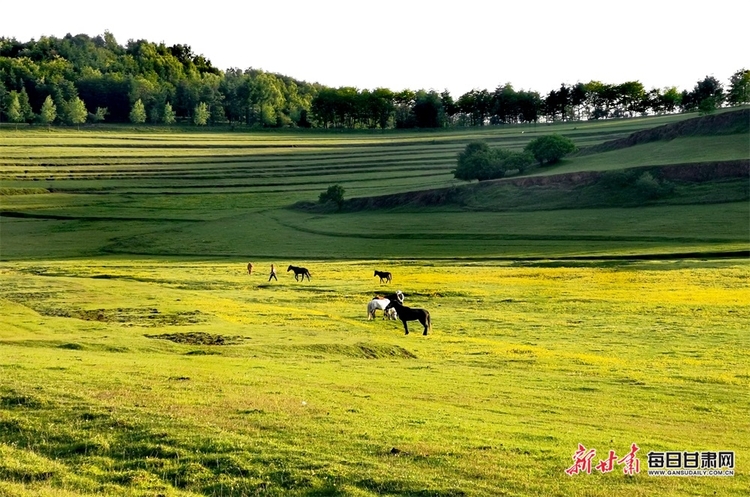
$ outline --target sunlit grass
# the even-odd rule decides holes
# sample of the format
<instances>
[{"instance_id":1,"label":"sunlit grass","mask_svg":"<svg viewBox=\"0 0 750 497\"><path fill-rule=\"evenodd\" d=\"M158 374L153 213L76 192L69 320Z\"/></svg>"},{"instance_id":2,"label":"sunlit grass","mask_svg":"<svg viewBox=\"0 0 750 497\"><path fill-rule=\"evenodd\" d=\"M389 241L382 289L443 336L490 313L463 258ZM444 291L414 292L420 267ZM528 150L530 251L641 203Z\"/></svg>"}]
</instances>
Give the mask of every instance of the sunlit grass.
<instances>
[{"instance_id":1,"label":"sunlit grass","mask_svg":"<svg viewBox=\"0 0 750 497\"><path fill-rule=\"evenodd\" d=\"M748 487L750 359L746 327L750 321L747 260L687 259L749 250L747 193L737 181L677 188L673 199L610 206L593 192L499 188L456 205L324 214L287 209L293 202L315 200L328 184L344 184L347 198L452 186L451 161L469 140L480 139L516 150L538 135L558 131L587 146L692 115L656 118L428 132L200 132L152 128L0 131L0 208L0 403L0 496L124 495L481 496L743 495ZM736 136L685 140L605 154L581 169L733 158L742 147ZM738 475L732 478L653 478L643 473L648 450L735 450ZM641 448L642 473L632 478L621 473L566 476L577 444L622 454L635 441ZM374 294L403 289L409 305L430 310L434 332L423 338L418 326L406 337L400 322L366 319L366 303ZM312 271L312 282L297 283L285 269L288 264L304 265ZM373 269L393 271L393 285L379 285ZM279 282L266 282L271 261L280 268ZM257 263L252 277L245 270L248 259ZM659 262L626 260L678 256Z\"/></svg>"},{"instance_id":2,"label":"sunlit grass","mask_svg":"<svg viewBox=\"0 0 750 497\"><path fill-rule=\"evenodd\" d=\"M624 149L586 156L576 157L565 161L566 164L535 173L541 175L560 174L568 172L581 171L598 171L650 165L661 165L750 159L750 142L747 135L737 134L736 135L678 138L668 141L658 141Z\"/></svg>"},{"instance_id":3,"label":"sunlit grass","mask_svg":"<svg viewBox=\"0 0 750 497\"><path fill-rule=\"evenodd\" d=\"M268 261L256 260L256 274L247 276L244 262L227 263L101 260L2 264L0 355L0 444L3 491L12 495L87 493L197 493L239 495L263 491L275 495L423 495L622 495L741 495L748 482L746 461L750 453L747 413L750 364L745 330L750 308L747 262L703 263L696 261L557 267L513 264L356 261L345 263L293 260L312 269L312 282L299 283L282 271L279 282L266 283ZM632 442L647 450L735 450L738 466L735 478L626 478L621 474L568 476L564 473L578 442L598 449L624 451ZM428 308L433 316L433 334L404 336L400 322L366 321L366 302L375 292L403 289L409 305ZM215 346L180 344L145 336L192 332L241 337L235 345ZM391 269L395 282L380 286L371 269ZM193 316L195 323L167 324L175 316Z\"/></svg>"}]
</instances>

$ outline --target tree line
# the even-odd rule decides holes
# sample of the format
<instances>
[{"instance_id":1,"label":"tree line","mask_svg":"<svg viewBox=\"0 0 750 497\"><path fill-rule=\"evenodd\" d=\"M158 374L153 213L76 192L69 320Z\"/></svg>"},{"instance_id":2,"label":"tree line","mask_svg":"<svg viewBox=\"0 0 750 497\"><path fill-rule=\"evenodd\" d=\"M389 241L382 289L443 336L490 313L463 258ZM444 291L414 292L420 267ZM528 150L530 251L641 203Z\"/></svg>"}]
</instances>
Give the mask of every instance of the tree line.
<instances>
[{"instance_id":1,"label":"tree line","mask_svg":"<svg viewBox=\"0 0 750 497\"><path fill-rule=\"evenodd\" d=\"M182 122L203 125L229 124L233 126L323 128L431 128L618 118L690 111L710 112L720 107L750 103L750 70L740 69L731 76L727 87L711 75L697 82L692 90L679 92L676 87L648 90L638 81L610 84L594 81L561 86L543 95L535 91L517 90L509 83L500 85L494 91L474 89L454 99L448 91L421 90L359 89L352 87L333 88L251 68L219 70L205 56L195 54L189 45L168 45L141 40L129 40L125 46L120 45L109 31L95 38L82 34L60 38L46 37L24 43L11 38L0 38L0 121L76 124L95 122L172 124Z\"/></svg>"}]
</instances>

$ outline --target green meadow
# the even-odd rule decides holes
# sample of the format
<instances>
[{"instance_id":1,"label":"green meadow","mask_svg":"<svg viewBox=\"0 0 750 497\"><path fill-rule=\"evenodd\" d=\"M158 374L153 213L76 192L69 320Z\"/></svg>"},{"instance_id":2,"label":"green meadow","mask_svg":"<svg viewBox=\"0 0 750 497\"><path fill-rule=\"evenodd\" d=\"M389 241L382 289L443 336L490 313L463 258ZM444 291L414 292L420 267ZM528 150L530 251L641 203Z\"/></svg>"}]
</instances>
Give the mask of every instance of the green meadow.
<instances>
[{"instance_id":1,"label":"green meadow","mask_svg":"<svg viewBox=\"0 0 750 497\"><path fill-rule=\"evenodd\" d=\"M530 170L528 185L516 179L469 185L453 179L456 155L472 139L519 151L533 137L557 131L585 148L695 116L667 116L601 122L417 132L242 132L123 127L0 129L0 496L142 495L451 496L745 495L750 485L750 351L747 324L750 320L750 208L747 175L696 179L658 179L659 166L746 163L750 158L748 132L687 135L594 154L573 155L555 168ZM648 452L735 452L734 476L648 476ZM366 320L367 301L398 288L406 294L406 305L428 309L433 319L428 336L412 321L406 336L401 321ZM346 199L375 198L367 208L347 203L342 211L312 205L332 183L344 186ZM624 462L604 473L594 467L612 451L622 459L634 444L641 471L626 475ZM579 444L595 451L591 473L567 474ZM663 193L644 195L636 181L646 169L656 175ZM290 263L310 268L312 281L297 282L286 269ZM597 181L558 182L556 174L602 174ZM419 201L424 190L447 191L440 201ZM394 283L381 286L373 270L391 270ZM271 262L279 268L278 281L267 281Z\"/></svg>"}]
</instances>

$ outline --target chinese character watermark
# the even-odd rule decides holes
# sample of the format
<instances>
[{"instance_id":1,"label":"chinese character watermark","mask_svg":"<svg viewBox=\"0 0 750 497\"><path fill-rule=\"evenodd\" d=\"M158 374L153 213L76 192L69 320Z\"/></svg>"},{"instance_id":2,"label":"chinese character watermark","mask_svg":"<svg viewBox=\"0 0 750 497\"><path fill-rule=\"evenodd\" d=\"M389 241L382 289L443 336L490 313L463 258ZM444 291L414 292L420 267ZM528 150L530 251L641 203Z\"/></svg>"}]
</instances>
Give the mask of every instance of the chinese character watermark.
<instances>
[{"instance_id":1,"label":"chinese character watermark","mask_svg":"<svg viewBox=\"0 0 750 497\"><path fill-rule=\"evenodd\" d=\"M734 476L735 460L735 451L649 451L647 455L648 476ZM595 448L587 448L579 442L577 449L572 457L573 465L565 469L565 473L571 476L583 473L590 474L594 471L605 473L613 472L619 465L622 469L624 475L633 476L641 472L640 460L636 455L640 449L636 443L631 444L629 452L620 458L614 450L609 450L606 457L593 464L597 453Z\"/></svg>"}]
</instances>

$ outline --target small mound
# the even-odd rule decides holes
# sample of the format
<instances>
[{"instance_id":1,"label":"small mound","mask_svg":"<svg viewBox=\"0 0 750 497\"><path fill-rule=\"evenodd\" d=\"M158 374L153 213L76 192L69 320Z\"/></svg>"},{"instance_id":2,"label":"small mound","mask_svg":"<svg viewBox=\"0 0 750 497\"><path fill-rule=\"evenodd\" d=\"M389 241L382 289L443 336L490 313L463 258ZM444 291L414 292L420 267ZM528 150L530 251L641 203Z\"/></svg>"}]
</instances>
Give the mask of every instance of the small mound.
<instances>
[{"instance_id":1,"label":"small mound","mask_svg":"<svg viewBox=\"0 0 750 497\"><path fill-rule=\"evenodd\" d=\"M227 336L202 332L190 332L188 333L170 333L155 335L143 335L148 338L167 340L180 344L199 345L233 345L241 343L248 338L241 336Z\"/></svg>"},{"instance_id":2,"label":"small mound","mask_svg":"<svg viewBox=\"0 0 750 497\"><path fill-rule=\"evenodd\" d=\"M128 308L106 309L87 309L56 307L40 304L29 305L40 314L53 317L65 317L89 321L95 321L145 327L180 326L195 324L206 321L205 315L199 310L192 311L162 312L154 308Z\"/></svg>"},{"instance_id":3,"label":"small mound","mask_svg":"<svg viewBox=\"0 0 750 497\"><path fill-rule=\"evenodd\" d=\"M80 344L76 343L65 343L60 345L57 347L61 349L74 350L83 350L84 346Z\"/></svg>"},{"instance_id":4,"label":"small mound","mask_svg":"<svg viewBox=\"0 0 750 497\"><path fill-rule=\"evenodd\" d=\"M0 407L5 408L16 408L39 409L43 407L44 402L36 397L20 393L11 390L7 395L0 396Z\"/></svg>"},{"instance_id":5,"label":"small mound","mask_svg":"<svg viewBox=\"0 0 750 497\"><path fill-rule=\"evenodd\" d=\"M305 350L317 353L342 355L350 357L369 359L417 359L416 355L400 346L396 345L357 343L352 345L338 344L315 344L296 347Z\"/></svg>"}]
</instances>

